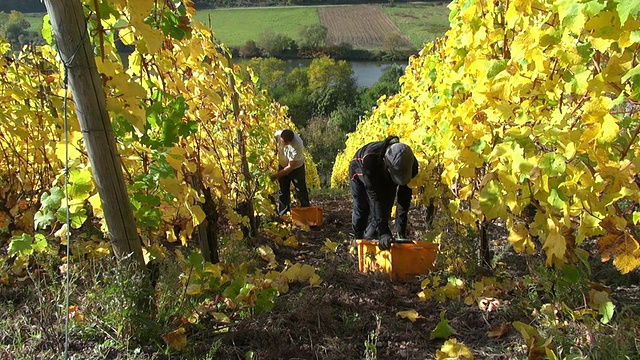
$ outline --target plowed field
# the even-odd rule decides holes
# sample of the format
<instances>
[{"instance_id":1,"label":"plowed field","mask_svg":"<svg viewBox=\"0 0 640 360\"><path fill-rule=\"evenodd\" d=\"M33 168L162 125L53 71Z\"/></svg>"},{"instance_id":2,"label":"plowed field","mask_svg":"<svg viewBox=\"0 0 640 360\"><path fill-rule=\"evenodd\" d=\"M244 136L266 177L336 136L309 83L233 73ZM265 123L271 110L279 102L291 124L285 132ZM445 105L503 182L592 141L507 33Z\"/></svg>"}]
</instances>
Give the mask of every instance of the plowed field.
<instances>
[{"instance_id":1,"label":"plowed field","mask_svg":"<svg viewBox=\"0 0 640 360\"><path fill-rule=\"evenodd\" d=\"M402 42L401 46L411 46L411 42L401 31L389 16L388 17L378 5L357 5L355 6L345 6L323 7L319 8L319 15L321 23L328 29L327 39L326 41L327 45L337 45L341 43L349 43L355 48L362 48L383 47L385 38L389 34L395 33L401 36Z\"/></svg>"}]
</instances>

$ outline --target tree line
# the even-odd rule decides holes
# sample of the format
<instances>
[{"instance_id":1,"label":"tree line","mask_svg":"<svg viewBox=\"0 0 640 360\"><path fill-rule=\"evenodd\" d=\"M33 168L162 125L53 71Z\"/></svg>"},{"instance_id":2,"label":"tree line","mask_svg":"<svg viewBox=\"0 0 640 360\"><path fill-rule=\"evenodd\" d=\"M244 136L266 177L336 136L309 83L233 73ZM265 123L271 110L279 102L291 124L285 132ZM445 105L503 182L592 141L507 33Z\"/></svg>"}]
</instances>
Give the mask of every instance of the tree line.
<instances>
[{"instance_id":1,"label":"tree line","mask_svg":"<svg viewBox=\"0 0 640 360\"><path fill-rule=\"evenodd\" d=\"M356 4L368 4L381 3L385 4L402 3L411 2L407 0L323 0L194 0L195 8L219 8L242 7L258 7L281 6L294 6L310 5L308 6L327 5Z\"/></svg>"}]
</instances>

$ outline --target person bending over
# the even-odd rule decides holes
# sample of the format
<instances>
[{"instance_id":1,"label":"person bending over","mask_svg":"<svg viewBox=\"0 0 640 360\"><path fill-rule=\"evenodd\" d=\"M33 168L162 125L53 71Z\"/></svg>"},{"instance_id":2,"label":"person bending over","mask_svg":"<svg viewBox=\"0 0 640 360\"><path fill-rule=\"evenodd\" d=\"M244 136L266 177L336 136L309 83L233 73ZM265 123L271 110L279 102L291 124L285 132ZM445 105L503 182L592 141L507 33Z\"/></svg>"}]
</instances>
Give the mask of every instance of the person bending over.
<instances>
[{"instance_id":1,"label":"person bending over","mask_svg":"<svg viewBox=\"0 0 640 360\"><path fill-rule=\"evenodd\" d=\"M378 245L381 250L389 249L393 240L389 226L389 220L394 202L397 194L396 227L398 239L406 239L406 234L412 191L406 184L418 174L418 162L409 146L400 142L398 136L389 136L385 140L368 143L358 150L351 161L349 167L350 186L353 200L352 219L353 232L356 239L378 239Z\"/></svg>"}]
</instances>

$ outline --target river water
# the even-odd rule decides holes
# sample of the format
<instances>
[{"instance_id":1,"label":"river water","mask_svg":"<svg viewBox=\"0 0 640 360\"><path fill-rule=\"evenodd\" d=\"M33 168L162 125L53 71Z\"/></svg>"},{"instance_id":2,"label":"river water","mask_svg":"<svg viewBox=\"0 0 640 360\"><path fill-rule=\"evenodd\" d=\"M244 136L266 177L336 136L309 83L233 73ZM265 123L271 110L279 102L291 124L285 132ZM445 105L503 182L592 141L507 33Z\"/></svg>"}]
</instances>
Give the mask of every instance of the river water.
<instances>
[{"instance_id":1,"label":"river water","mask_svg":"<svg viewBox=\"0 0 640 360\"><path fill-rule=\"evenodd\" d=\"M408 64L399 62L368 61L347 61L354 73L356 80L357 87L370 87L376 83L385 70L394 64L400 65L404 70ZM308 67L312 59L296 59L294 60L287 60L290 70L297 67Z\"/></svg>"},{"instance_id":2,"label":"river water","mask_svg":"<svg viewBox=\"0 0 640 360\"><path fill-rule=\"evenodd\" d=\"M347 61L354 73L354 77L356 78L356 85L359 87L370 87L375 84L386 69L395 64L401 66L404 70L407 66L407 62L364 61ZM307 67L311 63L312 59L291 59L287 61L289 71L297 67ZM120 53L125 69L128 63L128 53Z\"/></svg>"}]
</instances>

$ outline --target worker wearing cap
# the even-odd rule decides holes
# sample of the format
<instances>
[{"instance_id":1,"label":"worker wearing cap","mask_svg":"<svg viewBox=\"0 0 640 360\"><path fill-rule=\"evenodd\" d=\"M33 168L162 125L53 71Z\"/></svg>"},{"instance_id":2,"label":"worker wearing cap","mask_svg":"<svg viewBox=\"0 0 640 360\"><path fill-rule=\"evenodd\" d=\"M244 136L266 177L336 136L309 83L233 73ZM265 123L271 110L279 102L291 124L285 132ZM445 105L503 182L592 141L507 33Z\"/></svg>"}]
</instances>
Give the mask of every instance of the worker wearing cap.
<instances>
[{"instance_id":1,"label":"worker wearing cap","mask_svg":"<svg viewBox=\"0 0 640 360\"><path fill-rule=\"evenodd\" d=\"M409 205L411 201L412 191L407 185L411 179L418 174L418 162L409 146L399 142L398 136L389 136L385 140L368 143L358 150L350 163L349 170L350 184L353 200L352 223L355 238L378 239L378 247L383 250L388 249L393 240L388 222L397 192L396 229L399 239L406 238Z\"/></svg>"}]
</instances>

